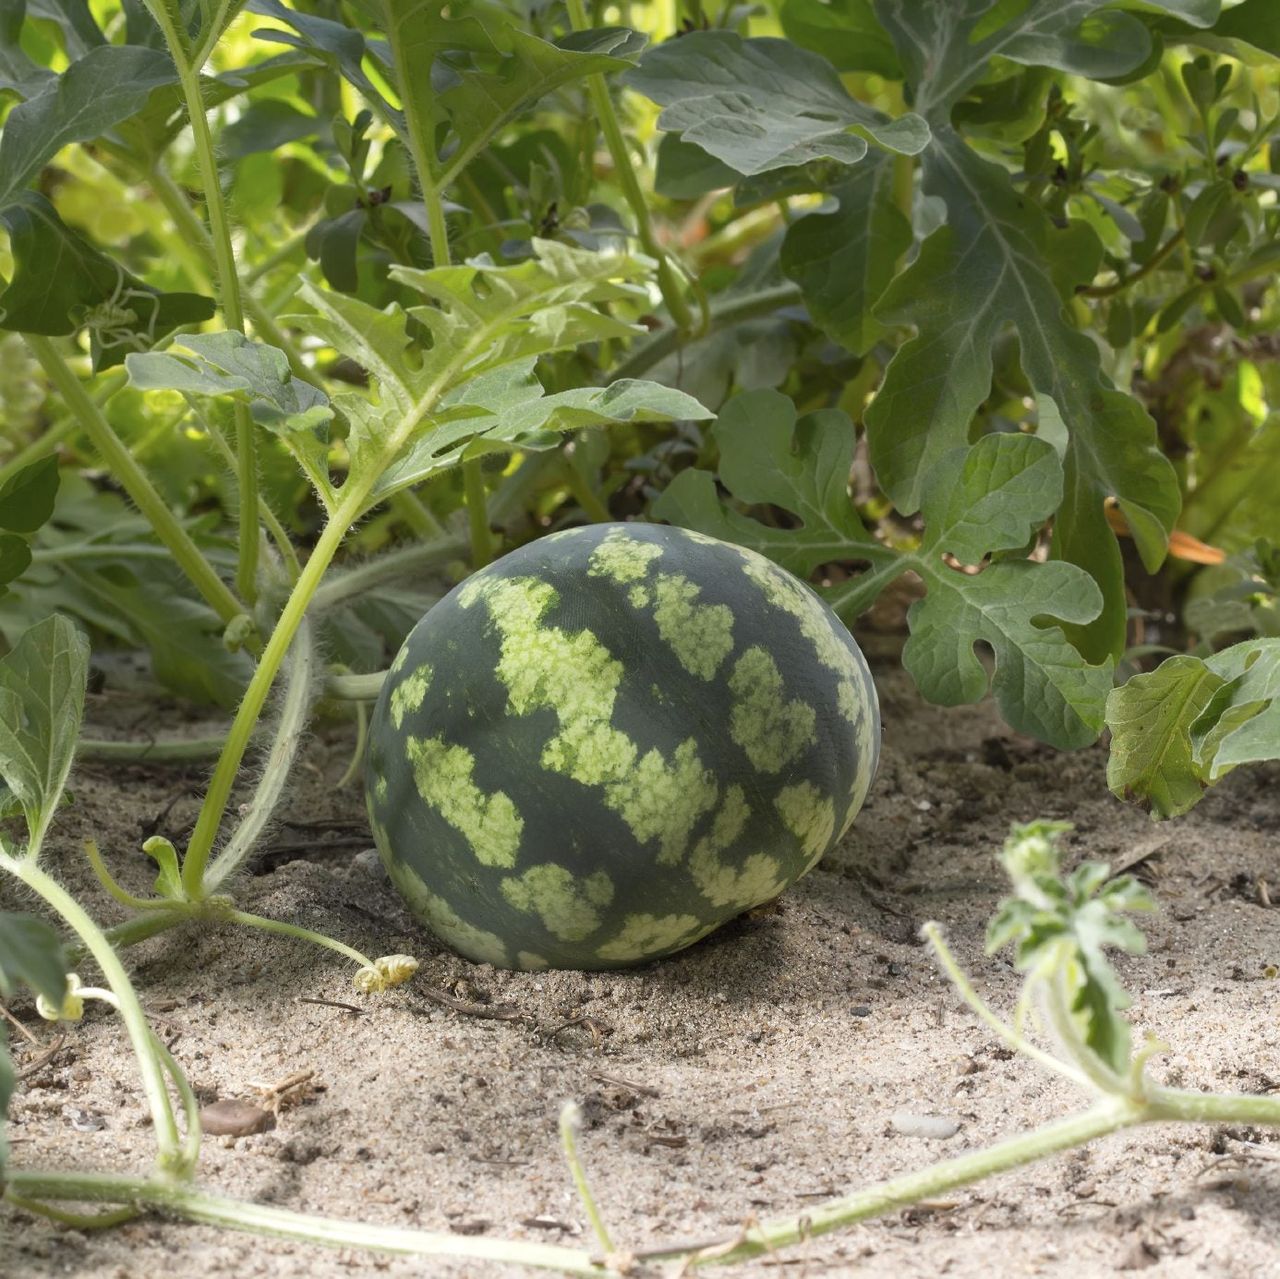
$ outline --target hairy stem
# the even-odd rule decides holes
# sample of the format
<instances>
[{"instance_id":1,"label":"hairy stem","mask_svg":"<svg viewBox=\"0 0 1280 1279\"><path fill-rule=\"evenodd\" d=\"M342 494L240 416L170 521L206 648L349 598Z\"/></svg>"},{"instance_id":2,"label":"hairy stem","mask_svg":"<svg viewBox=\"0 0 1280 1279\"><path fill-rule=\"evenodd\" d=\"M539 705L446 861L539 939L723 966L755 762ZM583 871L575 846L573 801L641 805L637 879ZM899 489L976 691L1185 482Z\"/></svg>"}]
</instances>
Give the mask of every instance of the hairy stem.
<instances>
[{"instance_id":1,"label":"hairy stem","mask_svg":"<svg viewBox=\"0 0 1280 1279\"><path fill-rule=\"evenodd\" d=\"M493 559L493 543L488 520L486 487L480 459L472 459L463 463L464 490L470 537L471 557L473 570L479 570Z\"/></svg>"},{"instance_id":2,"label":"hairy stem","mask_svg":"<svg viewBox=\"0 0 1280 1279\"><path fill-rule=\"evenodd\" d=\"M231 226L221 186L216 154L206 112L200 80L200 66L212 49L201 48L198 62L193 61L166 5L152 7L178 72L179 81L190 122L197 162L201 172L221 308L227 329L244 332L244 311L232 240ZM256 597L259 548L258 521L258 481L254 426L246 405L236 403L235 410L239 523L237 585L241 597L251 603Z\"/></svg>"},{"instance_id":3,"label":"hairy stem","mask_svg":"<svg viewBox=\"0 0 1280 1279\"><path fill-rule=\"evenodd\" d=\"M358 950L339 941L301 926L255 915L235 909L228 909L219 913L218 917L228 922L303 941L332 950L355 962L362 968L373 968L373 961Z\"/></svg>"},{"instance_id":4,"label":"hairy stem","mask_svg":"<svg viewBox=\"0 0 1280 1279\"><path fill-rule=\"evenodd\" d=\"M559 1121L562 1149L580 1199L597 1239L607 1256L614 1250L608 1230L591 1189L577 1147L577 1135L582 1125L582 1109L576 1102L570 1102L562 1108Z\"/></svg>"},{"instance_id":5,"label":"hairy stem","mask_svg":"<svg viewBox=\"0 0 1280 1279\"><path fill-rule=\"evenodd\" d=\"M49 338L25 334L25 339L65 403L73 412L113 476L122 486L199 593L224 622L230 622L246 610L214 570L108 422L100 407L94 402Z\"/></svg>"},{"instance_id":6,"label":"hairy stem","mask_svg":"<svg viewBox=\"0 0 1280 1279\"><path fill-rule=\"evenodd\" d=\"M223 753L217 763L183 861L182 874L187 896L199 901L206 897L205 874L219 827L239 768L273 683L316 590L350 526L358 515L363 493L349 494L326 526L298 578L262 654L234 718Z\"/></svg>"},{"instance_id":7,"label":"hairy stem","mask_svg":"<svg viewBox=\"0 0 1280 1279\"><path fill-rule=\"evenodd\" d=\"M332 674L327 677L325 683L325 696L334 699L344 701L366 702L376 700L389 673L386 670L367 674Z\"/></svg>"},{"instance_id":8,"label":"hairy stem","mask_svg":"<svg viewBox=\"0 0 1280 1279\"><path fill-rule=\"evenodd\" d=\"M262 778L233 836L205 875L205 892L213 892L239 869L264 830L282 796L305 732L315 680L315 645L311 639L311 626L304 620L294 638L287 665L288 679L273 742L262 772Z\"/></svg>"},{"instance_id":9,"label":"hairy stem","mask_svg":"<svg viewBox=\"0 0 1280 1279\"><path fill-rule=\"evenodd\" d=\"M211 269L213 265L213 242L208 230L195 214L185 196L167 174L157 166L145 171L148 183L186 239L197 247ZM244 287L241 294L244 309L258 336L285 353L293 375L313 385L320 386L318 375L307 365L294 345L276 322L272 314L257 298L252 289Z\"/></svg>"},{"instance_id":10,"label":"hairy stem","mask_svg":"<svg viewBox=\"0 0 1280 1279\"><path fill-rule=\"evenodd\" d=\"M735 294L711 305L708 334L763 315L767 315L783 307L799 304L804 300L798 285L788 283L749 293ZM641 376L679 348L686 335L674 328L666 328L633 347L625 359L610 372L611 379L634 378Z\"/></svg>"},{"instance_id":11,"label":"hairy stem","mask_svg":"<svg viewBox=\"0 0 1280 1279\"><path fill-rule=\"evenodd\" d=\"M596 73L586 79L588 95L614 165L615 174L636 224L636 234L644 250L657 264L657 281L678 335L687 335L694 329L693 317L685 300L683 286L668 254L657 238L650 215L648 200L636 175L629 150L604 76ZM571 26L577 32L589 27L583 0L566 0Z\"/></svg>"},{"instance_id":12,"label":"hairy stem","mask_svg":"<svg viewBox=\"0 0 1280 1279\"><path fill-rule=\"evenodd\" d=\"M968 1184L1084 1144L1106 1134L1153 1117L1123 1101L1107 1100L1085 1111L986 1147L868 1187L806 1210L802 1215L772 1220L743 1230L739 1235L696 1243L684 1242L639 1250L633 1255L639 1260L686 1256L689 1265L733 1263L899 1209Z\"/></svg>"},{"instance_id":13,"label":"hairy stem","mask_svg":"<svg viewBox=\"0 0 1280 1279\"><path fill-rule=\"evenodd\" d=\"M1150 274L1158 266L1182 243L1185 236L1185 228L1179 227L1152 254L1138 269L1127 275L1118 276L1113 283L1101 286L1083 286L1076 291L1083 295L1095 298L1106 298L1119 293Z\"/></svg>"},{"instance_id":14,"label":"hairy stem","mask_svg":"<svg viewBox=\"0 0 1280 1279\"><path fill-rule=\"evenodd\" d=\"M312 602L312 612L321 614L374 587L409 575L441 567L466 553L468 543L465 538L448 534L435 541L419 543L381 554L336 573L318 589Z\"/></svg>"},{"instance_id":15,"label":"hairy stem","mask_svg":"<svg viewBox=\"0 0 1280 1279\"><path fill-rule=\"evenodd\" d=\"M450 255L447 224L433 157L429 145L426 124L420 117L418 101L410 87L423 70L409 65L404 44L397 30L395 0L382 0L386 34L392 51L397 91L404 116L407 145L418 179L428 224L433 266L449 265Z\"/></svg>"},{"instance_id":16,"label":"hairy stem","mask_svg":"<svg viewBox=\"0 0 1280 1279\"><path fill-rule=\"evenodd\" d=\"M143 741L109 740L82 738L76 744L76 756L78 760L150 763L172 763L200 761L216 757L225 744L225 736L197 738L160 738Z\"/></svg>"},{"instance_id":17,"label":"hairy stem","mask_svg":"<svg viewBox=\"0 0 1280 1279\"><path fill-rule=\"evenodd\" d=\"M981 1021L1010 1047L1056 1073L1063 1074L1081 1087L1090 1087L1090 1079L1082 1070L1040 1049L999 1018L977 993L967 975L957 962L947 945L940 926L932 920L923 927L922 934L932 947L942 969L965 1003Z\"/></svg>"},{"instance_id":18,"label":"hairy stem","mask_svg":"<svg viewBox=\"0 0 1280 1279\"><path fill-rule=\"evenodd\" d=\"M264 765L260 782L235 833L204 876L203 889L206 894L214 893L242 865L266 827L284 791L307 725L315 677L316 656L310 625L304 620L299 627L289 654L287 684L271 748Z\"/></svg>"}]
</instances>

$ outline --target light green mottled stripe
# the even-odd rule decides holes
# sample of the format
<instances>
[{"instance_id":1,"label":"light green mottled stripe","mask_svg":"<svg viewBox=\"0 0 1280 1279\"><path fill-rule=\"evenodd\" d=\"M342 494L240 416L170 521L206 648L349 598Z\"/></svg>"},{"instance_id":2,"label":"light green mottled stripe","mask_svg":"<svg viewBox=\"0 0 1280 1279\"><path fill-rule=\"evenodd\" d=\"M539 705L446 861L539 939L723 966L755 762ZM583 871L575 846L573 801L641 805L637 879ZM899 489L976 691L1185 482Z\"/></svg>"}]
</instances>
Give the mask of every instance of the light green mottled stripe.
<instances>
[{"instance_id":1,"label":"light green mottled stripe","mask_svg":"<svg viewBox=\"0 0 1280 1279\"><path fill-rule=\"evenodd\" d=\"M752 646L736 661L728 682L734 701L730 715L730 736L745 751L753 766L762 772L777 773L816 740L816 711L802 700L786 700L782 677L771 655L761 646Z\"/></svg>"},{"instance_id":2,"label":"light green mottled stripe","mask_svg":"<svg viewBox=\"0 0 1280 1279\"><path fill-rule=\"evenodd\" d=\"M563 866L549 863L531 867L520 876L503 879L501 888L504 897L516 909L538 914L547 930L562 941L581 941L596 930L601 924L601 908L608 906L614 897L614 884L606 872L598 871L579 879Z\"/></svg>"},{"instance_id":3,"label":"light green mottled stripe","mask_svg":"<svg viewBox=\"0 0 1280 1279\"><path fill-rule=\"evenodd\" d=\"M611 724L623 667L589 630L571 633L541 623L558 598L551 585L528 578L505 578L481 574L465 586L458 596L463 608L484 601L503 642L497 673L507 688L509 708L519 716L544 707L556 711L560 731L548 741L541 758L541 766L603 790L606 805L619 814L640 842L658 841L660 864L677 864L684 858L692 830L700 815L714 806L719 790L700 760L694 738L679 744L668 761L656 748L641 756L635 742Z\"/></svg>"},{"instance_id":4,"label":"light green mottled stripe","mask_svg":"<svg viewBox=\"0 0 1280 1279\"><path fill-rule=\"evenodd\" d=\"M859 709L862 672L852 652L835 631L821 602L799 581L786 571L757 553L743 549L740 553L746 574L759 588L769 603L791 615L797 622L802 633L812 646L818 661L838 676L837 703L841 715L852 725Z\"/></svg>"},{"instance_id":5,"label":"light green mottled stripe","mask_svg":"<svg viewBox=\"0 0 1280 1279\"><path fill-rule=\"evenodd\" d=\"M805 872L812 869L831 845L835 834L835 811L833 801L821 793L812 783L804 782L782 788L775 800L775 805L785 825L798 840L806 858Z\"/></svg>"},{"instance_id":6,"label":"light green mottled stripe","mask_svg":"<svg viewBox=\"0 0 1280 1279\"><path fill-rule=\"evenodd\" d=\"M401 728L406 714L418 710L421 706L429 689L432 676L432 669L428 664L423 664L397 684L390 695L389 708L392 721L397 730Z\"/></svg>"},{"instance_id":7,"label":"light green mottled stripe","mask_svg":"<svg viewBox=\"0 0 1280 1279\"><path fill-rule=\"evenodd\" d=\"M510 967L510 960L506 946L497 935L462 920L444 899L434 894L401 857L387 857L384 851L384 862L395 885L415 915L422 920L450 947L476 962L489 963L501 968ZM377 841L385 849L387 845L385 830Z\"/></svg>"},{"instance_id":8,"label":"light green mottled stripe","mask_svg":"<svg viewBox=\"0 0 1280 1279\"><path fill-rule=\"evenodd\" d=\"M751 813L742 788L735 785L728 788L709 832L696 843L689 862L690 873L700 892L715 906L744 910L772 899L786 887L786 880L778 859L759 853L750 854L736 867L722 862L721 857L739 837Z\"/></svg>"},{"instance_id":9,"label":"light green mottled stripe","mask_svg":"<svg viewBox=\"0 0 1280 1279\"><path fill-rule=\"evenodd\" d=\"M600 959L616 963L632 961L683 948L713 930L717 923L705 923L690 915L669 915L660 917L650 914L633 914L627 916L622 927L615 936L598 948L597 954Z\"/></svg>"},{"instance_id":10,"label":"light green mottled stripe","mask_svg":"<svg viewBox=\"0 0 1280 1279\"><path fill-rule=\"evenodd\" d=\"M711 680L721 664L733 649L733 613L726 605L697 603L701 589L686 577L676 574L658 574L654 588L654 619L662 639L668 644L683 667L692 674L705 680Z\"/></svg>"},{"instance_id":11,"label":"light green mottled stripe","mask_svg":"<svg viewBox=\"0 0 1280 1279\"><path fill-rule=\"evenodd\" d=\"M512 867L516 861L524 822L509 796L501 791L486 796L473 781L475 759L471 752L459 746L449 746L439 737L424 739L409 737L405 743L418 791L424 801L435 810L468 841L478 861L487 866Z\"/></svg>"},{"instance_id":12,"label":"light green mottled stripe","mask_svg":"<svg viewBox=\"0 0 1280 1279\"><path fill-rule=\"evenodd\" d=\"M588 576L605 577L623 585L641 582L648 573L651 563L662 556L663 548L656 544L639 539L620 529L614 529L595 547L589 558Z\"/></svg>"}]
</instances>

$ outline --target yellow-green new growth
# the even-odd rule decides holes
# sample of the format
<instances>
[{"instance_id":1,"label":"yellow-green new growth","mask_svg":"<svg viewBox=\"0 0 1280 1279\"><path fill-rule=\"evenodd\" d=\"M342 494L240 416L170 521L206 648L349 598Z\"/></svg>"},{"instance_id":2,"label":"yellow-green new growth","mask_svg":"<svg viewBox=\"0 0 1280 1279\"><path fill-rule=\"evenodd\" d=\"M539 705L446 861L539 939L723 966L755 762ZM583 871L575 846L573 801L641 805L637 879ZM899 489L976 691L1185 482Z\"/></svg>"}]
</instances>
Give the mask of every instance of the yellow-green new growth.
<instances>
[{"instance_id":1,"label":"yellow-green new growth","mask_svg":"<svg viewBox=\"0 0 1280 1279\"><path fill-rule=\"evenodd\" d=\"M427 739L407 738L406 749L413 769L416 786L422 798L467 839L479 861L486 866L510 867L515 865L523 827L523 821L509 796L502 790L486 796L473 781L475 759L471 752L459 746L447 746L441 737Z\"/></svg>"},{"instance_id":2,"label":"yellow-green new growth","mask_svg":"<svg viewBox=\"0 0 1280 1279\"><path fill-rule=\"evenodd\" d=\"M659 841L659 862L672 865L682 859L697 818L714 806L719 791L701 761L692 737L679 745L668 762L655 748L641 757L635 742L611 724L624 668L589 630L572 634L540 621L558 600L551 585L527 578L479 577L464 587L459 597L464 608L484 600L503 641L497 674L508 689L508 706L519 715L549 706L557 715L560 730L544 747L541 765L585 785L602 787L606 805L619 814L640 842Z\"/></svg>"},{"instance_id":3,"label":"yellow-green new growth","mask_svg":"<svg viewBox=\"0 0 1280 1279\"><path fill-rule=\"evenodd\" d=\"M752 646L738 659L729 678L729 687L735 698L730 717L730 736L745 751L753 766L762 772L777 773L816 740L816 712L812 706L798 699L786 700L781 673L771 655L762 646Z\"/></svg>"},{"instance_id":4,"label":"yellow-green new growth","mask_svg":"<svg viewBox=\"0 0 1280 1279\"><path fill-rule=\"evenodd\" d=\"M559 939L566 941L580 941L596 930L601 924L600 909L609 905L614 895L614 885L607 872L598 871L580 879L564 867L551 862L531 867L518 877L508 877L502 881L502 894L515 909L537 913L548 930Z\"/></svg>"}]
</instances>

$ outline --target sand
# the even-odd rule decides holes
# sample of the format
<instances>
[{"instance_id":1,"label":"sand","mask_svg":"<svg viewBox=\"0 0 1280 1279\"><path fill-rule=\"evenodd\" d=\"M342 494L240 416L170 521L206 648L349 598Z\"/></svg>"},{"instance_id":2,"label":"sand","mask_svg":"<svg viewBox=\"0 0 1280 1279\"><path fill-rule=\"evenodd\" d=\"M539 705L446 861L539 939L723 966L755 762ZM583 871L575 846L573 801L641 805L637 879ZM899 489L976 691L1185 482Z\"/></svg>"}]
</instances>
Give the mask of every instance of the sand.
<instances>
[{"instance_id":1,"label":"sand","mask_svg":"<svg viewBox=\"0 0 1280 1279\"><path fill-rule=\"evenodd\" d=\"M1117 961L1134 999L1132 1021L1172 1046L1152 1067L1157 1078L1189 1088L1265 1091L1280 1089L1280 918L1279 769L1237 772L1182 821L1158 826L1107 794L1103 747L1064 756L1007 730L989 705L945 711L922 703L893 661L876 662L885 722L884 759L868 806L840 847L790 893L676 958L639 970L604 974L500 972L453 957L414 925L372 858L359 787L335 790L352 748L347 726L320 727L310 740L279 824L236 889L242 908L320 929L376 955L407 950L423 960L411 986L370 1000L353 993L350 968L325 951L243 930L175 932L132 949L127 959L156 1025L204 1098L251 1098L299 1071L314 1074L265 1134L207 1139L198 1177L208 1188L294 1209L457 1233L592 1246L558 1146L557 1117L563 1101L576 1098L587 1115L580 1148L617 1245L637 1250L673 1238L730 1236L747 1220L804 1212L825 1198L1043 1123L1084 1104L1072 1087L1009 1053L958 1001L917 936L923 921L938 919L985 997L1007 1009L1019 987L1006 956L984 955L983 927L1004 887L994 854L1011 821L1043 816L1075 821L1069 854L1132 864L1159 897L1147 955ZM1280 1132L1168 1125L1124 1134L738 1268L753 1275L1090 1276L1144 1268L1151 1276L1280 1276ZM511 1274L494 1265L378 1258L147 1218L91 1236L0 1208L0 1275L139 1279L176 1274L297 1277ZM145 1172L153 1147L136 1075L119 1021L97 1010L63 1031L63 1047L22 1083L11 1109L15 1167ZM109 923L121 912L93 886L78 847L92 833L128 888L144 893L154 872L138 846L152 832L180 840L195 816L204 769L85 764L49 847L50 865ZM119 726L134 694L108 684L89 717ZM181 708L134 700L130 718L173 727ZM19 1000L13 1009L49 1047L58 1035ZM903 1135L929 1116L951 1137ZM20 1070L43 1051L15 1042ZM358 1014L314 1000L358 1004ZM20 904L6 884L0 906ZM636 1273L671 1274L669 1262Z\"/></svg>"}]
</instances>

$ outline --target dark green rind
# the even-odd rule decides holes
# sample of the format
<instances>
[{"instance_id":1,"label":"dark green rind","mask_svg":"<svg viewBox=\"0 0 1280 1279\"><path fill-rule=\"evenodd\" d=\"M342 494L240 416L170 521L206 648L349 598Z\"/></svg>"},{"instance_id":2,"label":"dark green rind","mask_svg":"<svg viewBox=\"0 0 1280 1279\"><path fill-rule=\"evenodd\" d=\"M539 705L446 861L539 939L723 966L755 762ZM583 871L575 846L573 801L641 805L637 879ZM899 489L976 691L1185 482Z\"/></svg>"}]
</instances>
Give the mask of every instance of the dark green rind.
<instances>
[{"instance_id":1,"label":"dark green rind","mask_svg":"<svg viewBox=\"0 0 1280 1279\"><path fill-rule=\"evenodd\" d=\"M878 702L865 661L848 631L813 592L755 553L667 526L607 524L572 530L529 544L476 574L434 606L409 636L375 708L370 734L368 802L375 838L393 880L417 913L450 946L470 958L507 967L613 968L641 963L678 950L793 882L836 842L860 807L875 771L879 744ZM715 802L667 852L670 864L659 864L660 839L640 840L599 784L586 784L545 765L542 753L564 728L559 713L547 705L516 713L501 675L503 618L512 625L509 607L494 620L495 597L531 581L553 587L557 599L539 619L538 635L555 628L570 638L588 630L621 666L610 729L627 735L641 757L654 750L669 762L679 744L694 739L703 786L714 787ZM763 648L781 676L783 699L813 708L813 741L771 772L757 766L731 735L734 707L753 682L740 679L735 697L730 674L749 649ZM474 843L441 809L453 802L457 787L428 803L415 777L410 743L439 739L433 751L464 749L472 755L470 782L485 802L501 791L523 823L517 840L499 812L491 827L500 836L484 846L515 853L514 866L484 865ZM654 585L658 574L683 577L697 589L697 606L724 606L731 616L732 646L711 677L690 671L680 657L699 665L715 644L688 646L680 656L655 620ZM750 857L763 854L779 863L775 883L758 874L755 898L712 902L690 870L696 846L711 833L732 787L739 787L750 812L740 833L718 853L718 863L737 872L763 866ZM600 888L575 916L581 937L556 936L524 895L524 910L503 895L503 882L547 863L567 871L565 898L582 893L588 876L607 874L614 890L607 904ZM780 793L806 783L831 804L833 821L828 837L806 850L774 805ZM592 556L608 538L613 560L643 566L647 547L661 552L633 583L591 574ZM432 673L424 695L393 723L394 698L426 665ZM815 637L828 645L827 661L845 662L845 705L854 711L852 724L840 708L840 675L819 659ZM670 926L643 930L627 917L652 915ZM672 809L700 787L673 786ZM649 590L648 607L631 601L636 584ZM425 777L427 787L443 785L439 767ZM807 609L805 628L793 614Z\"/></svg>"}]
</instances>

